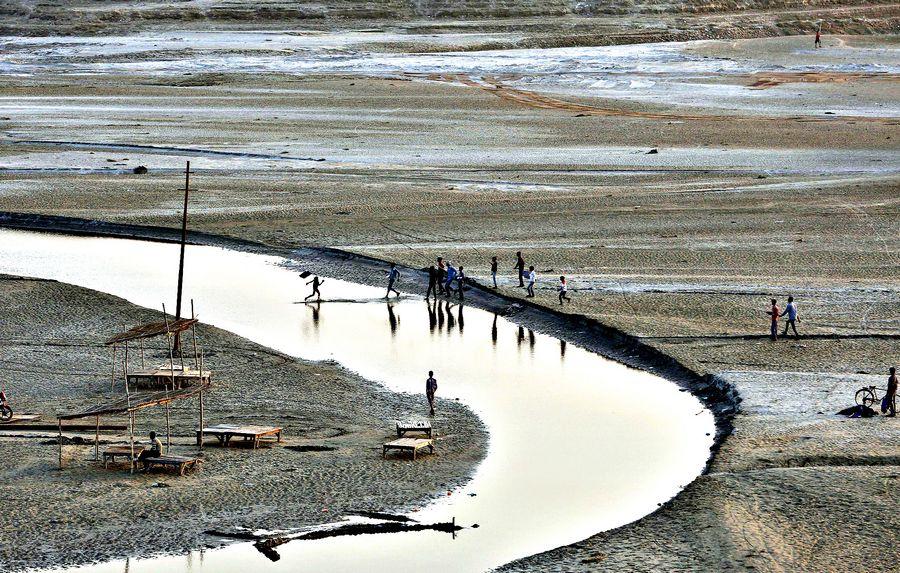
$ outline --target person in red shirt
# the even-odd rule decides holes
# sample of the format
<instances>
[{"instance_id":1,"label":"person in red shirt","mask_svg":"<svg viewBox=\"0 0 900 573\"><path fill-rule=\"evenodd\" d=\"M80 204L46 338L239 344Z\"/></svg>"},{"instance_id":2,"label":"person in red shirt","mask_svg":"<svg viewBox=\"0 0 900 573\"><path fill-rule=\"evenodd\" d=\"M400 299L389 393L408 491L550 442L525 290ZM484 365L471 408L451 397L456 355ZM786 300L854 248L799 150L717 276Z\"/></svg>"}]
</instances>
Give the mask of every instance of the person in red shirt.
<instances>
[{"instance_id":1,"label":"person in red shirt","mask_svg":"<svg viewBox=\"0 0 900 573\"><path fill-rule=\"evenodd\" d=\"M771 307L767 314L769 314L771 318L771 322L770 337L772 341L777 341L778 327L778 318L780 314L780 310L777 304L777 300L773 298L771 301Z\"/></svg>"},{"instance_id":2,"label":"person in red shirt","mask_svg":"<svg viewBox=\"0 0 900 573\"><path fill-rule=\"evenodd\" d=\"M814 47L816 48L820 48L822 47L821 38L821 28L817 28L815 35Z\"/></svg>"}]
</instances>

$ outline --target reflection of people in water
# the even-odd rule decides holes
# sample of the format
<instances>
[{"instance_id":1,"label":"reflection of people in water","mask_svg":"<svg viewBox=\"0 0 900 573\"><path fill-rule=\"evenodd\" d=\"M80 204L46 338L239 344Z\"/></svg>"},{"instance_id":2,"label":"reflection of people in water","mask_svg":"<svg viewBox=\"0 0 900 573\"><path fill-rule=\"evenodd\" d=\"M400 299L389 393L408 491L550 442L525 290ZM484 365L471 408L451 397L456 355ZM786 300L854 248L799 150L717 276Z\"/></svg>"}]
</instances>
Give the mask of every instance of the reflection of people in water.
<instances>
[{"instance_id":1,"label":"reflection of people in water","mask_svg":"<svg viewBox=\"0 0 900 573\"><path fill-rule=\"evenodd\" d=\"M398 320L394 313L393 304L387 304L387 306L389 317L389 322L392 335L396 333L398 325Z\"/></svg>"},{"instance_id":2,"label":"reflection of people in water","mask_svg":"<svg viewBox=\"0 0 900 573\"><path fill-rule=\"evenodd\" d=\"M494 312L494 315L491 332L491 336L493 344L496 345L498 338L498 330L497 326L498 314Z\"/></svg>"},{"instance_id":3,"label":"reflection of people in water","mask_svg":"<svg viewBox=\"0 0 900 573\"><path fill-rule=\"evenodd\" d=\"M429 328L431 332L434 332L436 328L437 322L435 307L439 304L436 301L434 306L426 300L426 306L428 310L429 318Z\"/></svg>"},{"instance_id":4,"label":"reflection of people in water","mask_svg":"<svg viewBox=\"0 0 900 573\"><path fill-rule=\"evenodd\" d=\"M452 313L452 306L448 301L446 304L447 324L448 328L448 332L455 327L455 319Z\"/></svg>"},{"instance_id":5,"label":"reflection of people in water","mask_svg":"<svg viewBox=\"0 0 900 573\"><path fill-rule=\"evenodd\" d=\"M320 281L319 276L314 276L312 280L305 283L308 285L312 284L312 293L305 297L304 302L315 296L317 297L317 300L321 300L321 294L319 288L325 281L324 279Z\"/></svg>"},{"instance_id":6,"label":"reflection of people in water","mask_svg":"<svg viewBox=\"0 0 900 573\"><path fill-rule=\"evenodd\" d=\"M442 304L438 300L435 303L436 310L437 309L438 327L439 330L443 330L445 319L443 308Z\"/></svg>"},{"instance_id":7,"label":"reflection of people in water","mask_svg":"<svg viewBox=\"0 0 900 573\"><path fill-rule=\"evenodd\" d=\"M535 334L533 330L529 329L528 331L529 337L529 344L531 348L533 348L535 344Z\"/></svg>"},{"instance_id":8,"label":"reflection of people in water","mask_svg":"<svg viewBox=\"0 0 900 573\"><path fill-rule=\"evenodd\" d=\"M560 350L561 356L565 356L566 348L566 341L561 339L560 340Z\"/></svg>"},{"instance_id":9,"label":"reflection of people in water","mask_svg":"<svg viewBox=\"0 0 900 573\"><path fill-rule=\"evenodd\" d=\"M524 340L525 335L524 334L524 327L520 326L519 325L517 332L517 346L521 346L521 344Z\"/></svg>"},{"instance_id":10,"label":"reflection of people in water","mask_svg":"<svg viewBox=\"0 0 900 573\"><path fill-rule=\"evenodd\" d=\"M464 323L463 310L464 306L462 304L459 306L458 315L459 328L460 332L462 332L464 328Z\"/></svg>"}]
</instances>

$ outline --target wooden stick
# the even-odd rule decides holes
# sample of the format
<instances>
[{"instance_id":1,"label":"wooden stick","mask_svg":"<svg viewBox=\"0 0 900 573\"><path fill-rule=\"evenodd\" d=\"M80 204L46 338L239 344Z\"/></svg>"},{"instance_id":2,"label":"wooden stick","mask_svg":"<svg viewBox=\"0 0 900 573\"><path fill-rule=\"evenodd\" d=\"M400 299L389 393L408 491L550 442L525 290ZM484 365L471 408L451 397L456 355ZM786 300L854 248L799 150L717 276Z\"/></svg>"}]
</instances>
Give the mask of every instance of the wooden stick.
<instances>
[{"instance_id":1,"label":"wooden stick","mask_svg":"<svg viewBox=\"0 0 900 573\"><path fill-rule=\"evenodd\" d=\"M140 339L139 340L140 344L140 348L141 368L144 369L145 368L144 355L144 351L143 338L142 338Z\"/></svg>"},{"instance_id":2,"label":"wooden stick","mask_svg":"<svg viewBox=\"0 0 900 573\"><path fill-rule=\"evenodd\" d=\"M186 162L185 176L184 199L183 208L182 231L180 249L180 257L178 275L176 307L176 320L181 319L181 307L183 287L184 264L186 241L189 191L190 175L190 161ZM175 351L181 352L179 333L175 333Z\"/></svg>"},{"instance_id":3,"label":"wooden stick","mask_svg":"<svg viewBox=\"0 0 900 573\"><path fill-rule=\"evenodd\" d=\"M203 450L202 432L204 425L204 410L203 395L202 390L199 392L200 408L200 425L201 435L200 450ZM202 389L203 354L201 350L199 358L199 367L201 375L200 383Z\"/></svg>"},{"instance_id":4,"label":"wooden stick","mask_svg":"<svg viewBox=\"0 0 900 573\"><path fill-rule=\"evenodd\" d=\"M95 439L95 461L99 461L99 437L100 419L99 415L96 416Z\"/></svg>"},{"instance_id":5,"label":"wooden stick","mask_svg":"<svg viewBox=\"0 0 900 573\"><path fill-rule=\"evenodd\" d=\"M196 331L196 324L192 325L192 330L193 344L195 364L195 368L199 368L198 355L198 347ZM192 320L196 320L196 316L194 310L194 302L191 298L191 316ZM200 378L202 383L202 370L200 370Z\"/></svg>"},{"instance_id":6,"label":"wooden stick","mask_svg":"<svg viewBox=\"0 0 900 573\"><path fill-rule=\"evenodd\" d=\"M112 346L112 361L111 378L111 382L110 391L112 392L114 388L115 369L116 357L116 346L114 343Z\"/></svg>"},{"instance_id":7,"label":"wooden stick","mask_svg":"<svg viewBox=\"0 0 900 573\"><path fill-rule=\"evenodd\" d=\"M135 424L134 419L134 412L129 412L130 424L130 450L131 448L130 457L130 473L134 474L134 428Z\"/></svg>"},{"instance_id":8,"label":"wooden stick","mask_svg":"<svg viewBox=\"0 0 900 573\"><path fill-rule=\"evenodd\" d=\"M62 441L63 440L62 433L62 420L58 418L58 454L59 470L63 469Z\"/></svg>"},{"instance_id":9,"label":"wooden stick","mask_svg":"<svg viewBox=\"0 0 900 573\"><path fill-rule=\"evenodd\" d=\"M170 361L170 373L172 389L174 390L175 383L174 370L174 359L171 338L169 334L169 324L167 315L165 313L165 306L163 303L163 308L166 327L166 337ZM166 421L166 432L167 434L166 447L167 453L170 447L170 428L169 407L168 400L165 405ZM168 385L166 385L166 392L168 396L169 389Z\"/></svg>"}]
</instances>

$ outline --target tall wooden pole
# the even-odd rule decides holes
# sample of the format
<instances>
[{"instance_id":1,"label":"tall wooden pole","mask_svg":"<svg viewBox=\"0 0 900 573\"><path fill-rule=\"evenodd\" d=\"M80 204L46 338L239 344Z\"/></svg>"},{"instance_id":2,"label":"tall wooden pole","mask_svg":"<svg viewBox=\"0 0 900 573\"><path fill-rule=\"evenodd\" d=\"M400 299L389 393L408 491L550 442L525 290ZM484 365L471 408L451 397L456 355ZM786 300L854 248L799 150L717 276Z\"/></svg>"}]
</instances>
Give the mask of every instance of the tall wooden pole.
<instances>
[{"instance_id":1,"label":"tall wooden pole","mask_svg":"<svg viewBox=\"0 0 900 573\"><path fill-rule=\"evenodd\" d=\"M190 162L186 161L185 177L184 198L183 209L182 230L177 290L176 311L175 315L176 321L181 318L182 295L185 251L187 226L188 203L190 176ZM174 344L174 352L180 352L180 333L176 333Z\"/></svg>"},{"instance_id":2,"label":"tall wooden pole","mask_svg":"<svg viewBox=\"0 0 900 573\"><path fill-rule=\"evenodd\" d=\"M170 370L172 390L174 391L175 384L173 348L170 341L169 332L170 327L165 309L165 305L163 303L163 308L166 330L166 337L169 354L170 364ZM169 403L167 399L165 406L166 428L167 439L166 442L166 452L168 453L170 446L170 428ZM166 393L168 398L169 386L170 385L166 384Z\"/></svg>"}]
</instances>

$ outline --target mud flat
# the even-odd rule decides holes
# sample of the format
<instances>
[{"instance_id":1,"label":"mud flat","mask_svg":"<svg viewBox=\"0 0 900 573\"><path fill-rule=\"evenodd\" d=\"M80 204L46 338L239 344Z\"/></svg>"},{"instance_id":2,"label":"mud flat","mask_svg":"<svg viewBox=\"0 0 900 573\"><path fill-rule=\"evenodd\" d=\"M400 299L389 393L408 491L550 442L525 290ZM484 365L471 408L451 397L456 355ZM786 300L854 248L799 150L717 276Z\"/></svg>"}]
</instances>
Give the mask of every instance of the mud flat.
<instances>
[{"instance_id":1,"label":"mud flat","mask_svg":"<svg viewBox=\"0 0 900 573\"><path fill-rule=\"evenodd\" d=\"M896 37L825 37L825 48L812 52L809 36L691 46L692 56L739 60L765 74L705 72L680 84L685 91L696 81L712 99L687 106L657 90L672 74L643 77L626 93L563 93L558 86L502 78L540 96L448 78L290 75L198 72L178 77L139 73L142 60L93 76L48 71L12 78L4 87L2 162L9 169L0 188L0 209L175 227L178 222L180 167L187 157L198 171L192 224L196 229L258 241L280 249L326 245L419 269L439 255L465 265L469 275L485 283L490 255L501 256L503 305L522 298L511 277L514 251L522 249L539 271L537 305L558 309L553 278L567 275L574 302L562 312L584 316L627 334L708 380L731 381L744 402L709 471L659 512L618 530L510 566L520 570L805 570L842 571L898 541L896 420L841 420L832 413L852 403L854 389L869 381L883 387L887 367L896 364L900 319L898 202L896 73L855 72L862 54L896 59ZM767 298L797 296L805 338L771 344L765 339ZM376 268L349 265L341 271L351 280L381 284ZM109 144L197 148L196 153L117 149ZM267 158L210 157L204 150L268 154ZM894 564L873 557L865 568L889 570ZM277 156L324 158L323 163L282 159ZM151 169L144 177L129 172L140 163ZM425 290L420 283L407 282L401 290ZM82 147L46 142L75 141Z\"/></svg>"},{"instance_id":2,"label":"mud flat","mask_svg":"<svg viewBox=\"0 0 900 573\"><path fill-rule=\"evenodd\" d=\"M219 329L203 326L199 332L217 380L206 400L207 421L283 425L286 441L278 447L259 449L205 447L203 472L182 477L159 473L129 475L127 468L103 470L93 463L93 446L66 445L67 468L56 470L56 433L15 431L0 434L0 450L5 461L0 474L0 495L16 508L0 516L0 562L8 570L76 564L213 547L229 541L203 531L284 530L333 521L357 511L408 511L463 483L485 454L486 433L475 415L455 402L442 400L435 422L446 438L439 440L439 453L416 461L381 459L380 443L392 435L391 420L422 414L421 397L386 391L333 364L304 362L276 353ZM54 282L0 277L2 340L0 360L7 375L3 384L13 403L24 404L52 423L56 412L87 407L109 391L109 350L102 342L124 325L159 319L158 314L104 294ZM189 455L197 450L192 437L196 422L196 404L175 403L172 409L173 453ZM142 440L150 429L164 429L163 409L152 408L138 412L136 424ZM127 436L106 432L100 436L104 443L127 443ZM165 349L148 351L148 360L164 361Z\"/></svg>"}]
</instances>

